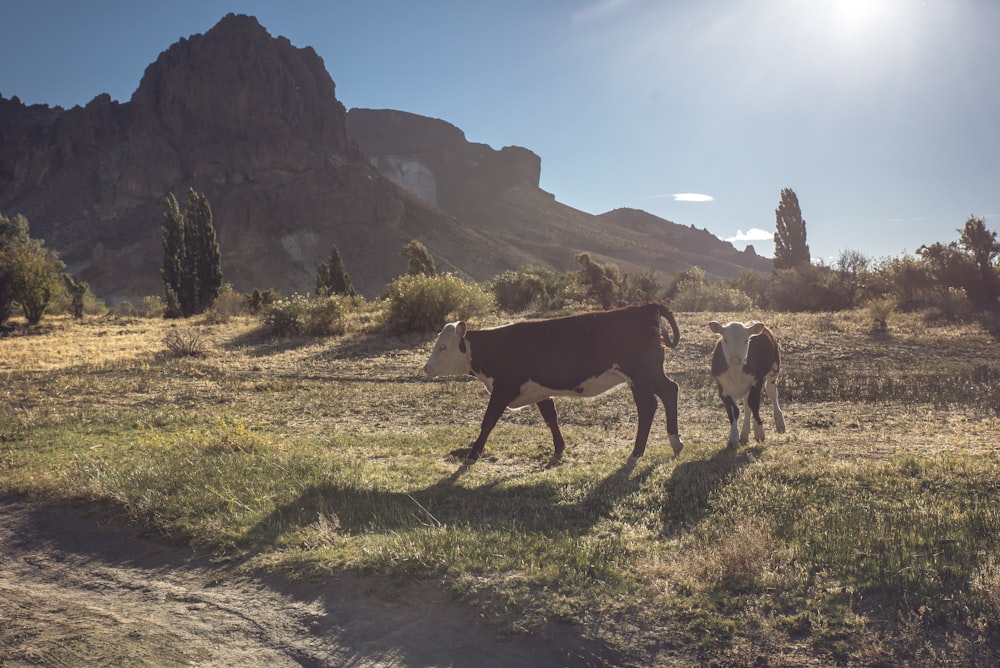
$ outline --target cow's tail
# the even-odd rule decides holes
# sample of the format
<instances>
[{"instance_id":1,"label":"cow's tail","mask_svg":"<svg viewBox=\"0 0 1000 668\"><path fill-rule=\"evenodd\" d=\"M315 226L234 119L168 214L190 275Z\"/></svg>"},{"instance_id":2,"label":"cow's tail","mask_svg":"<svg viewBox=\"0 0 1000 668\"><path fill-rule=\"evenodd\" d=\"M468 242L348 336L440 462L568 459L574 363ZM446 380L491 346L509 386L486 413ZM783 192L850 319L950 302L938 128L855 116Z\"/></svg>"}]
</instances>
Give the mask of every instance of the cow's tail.
<instances>
[{"instance_id":1,"label":"cow's tail","mask_svg":"<svg viewBox=\"0 0 1000 668\"><path fill-rule=\"evenodd\" d=\"M665 345L670 348L675 348L679 342L679 329L673 314L671 310L666 306L662 304L657 304L658 309L661 320L661 331L663 340ZM673 333L673 339L671 340L662 324L662 320L666 320L669 324Z\"/></svg>"}]
</instances>

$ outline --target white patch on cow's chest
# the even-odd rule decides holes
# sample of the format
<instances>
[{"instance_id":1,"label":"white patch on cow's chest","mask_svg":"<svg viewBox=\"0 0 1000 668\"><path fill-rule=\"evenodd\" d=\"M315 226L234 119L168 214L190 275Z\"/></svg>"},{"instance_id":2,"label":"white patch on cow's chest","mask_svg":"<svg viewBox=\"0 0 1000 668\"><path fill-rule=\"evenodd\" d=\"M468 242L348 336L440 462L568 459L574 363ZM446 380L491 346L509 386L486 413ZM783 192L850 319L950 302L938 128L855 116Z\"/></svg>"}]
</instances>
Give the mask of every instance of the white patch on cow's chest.
<instances>
[{"instance_id":1,"label":"white patch on cow's chest","mask_svg":"<svg viewBox=\"0 0 1000 668\"><path fill-rule=\"evenodd\" d=\"M725 394L737 401L749 395L750 390L756 381L755 377L751 374L744 372L742 368L730 366L723 375L718 378L719 381Z\"/></svg>"},{"instance_id":2,"label":"white patch on cow's chest","mask_svg":"<svg viewBox=\"0 0 1000 668\"><path fill-rule=\"evenodd\" d=\"M597 376L587 379L573 388L563 390L548 388L530 379L522 384L519 395L507 406L512 409L516 409L535 404L545 399L558 396L577 397L592 397L600 395L621 384L629 381L628 377L615 367ZM494 379L481 374L475 375L492 394Z\"/></svg>"}]
</instances>

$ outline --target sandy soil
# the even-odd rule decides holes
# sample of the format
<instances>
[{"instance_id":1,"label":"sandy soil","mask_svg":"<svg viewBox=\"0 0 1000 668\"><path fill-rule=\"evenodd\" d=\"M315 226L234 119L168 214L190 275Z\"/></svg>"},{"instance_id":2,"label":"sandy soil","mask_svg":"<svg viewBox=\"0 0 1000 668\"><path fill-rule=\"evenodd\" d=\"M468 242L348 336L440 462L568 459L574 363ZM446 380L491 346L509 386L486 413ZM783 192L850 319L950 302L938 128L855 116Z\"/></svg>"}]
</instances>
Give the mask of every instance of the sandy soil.
<instances>
[{"instance_id":1,"label":"sandy soil","mask_svg":"<svg viewBox=\"0 0 1000 668\"><path fill-rule=\"evenodd\" d=\"M503 639L476 621L475 611L452 600L431 583L419 583L392 589L392 595L373 593L376 581L354 576L302 583L262 582L211 563L205 556L146 537L102 511L46 506L20 499L0 498L0 666L378 666L596 666L622 663L606 648L584 639L570 626L555 626L540 637Z\"/></svg>"}]
</instances>

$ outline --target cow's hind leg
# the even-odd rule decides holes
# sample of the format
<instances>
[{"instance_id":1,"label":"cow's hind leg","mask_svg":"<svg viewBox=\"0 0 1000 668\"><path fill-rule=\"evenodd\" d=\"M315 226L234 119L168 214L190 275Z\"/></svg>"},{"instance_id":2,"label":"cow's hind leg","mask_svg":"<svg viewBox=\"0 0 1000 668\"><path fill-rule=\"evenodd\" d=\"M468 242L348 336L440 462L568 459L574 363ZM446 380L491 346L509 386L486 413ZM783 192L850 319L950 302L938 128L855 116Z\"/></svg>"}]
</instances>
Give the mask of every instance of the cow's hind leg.
<instances>
[{"instance_id":1,"label":"cow's hind leg","mask_svg":"<svg viewBox=\"0 0 1000 668\"><path fill-rule=\"evenodd\" d=\"M562 455L564 450L565 444L558 425L556 409L553 400L550 398L537 403L537 407L550 430L553 438L554 446L554 452L553 459L559 459Z\"/></svg>"},{"instance_id":2,"label":"cow's hind leg","mask_svg":"<svg viewBox=\"0 0 1000 668\"><path fill-rule=\"evenodd\" d=\"M683 448L683 443L679 435L678 404L678 396L679 390L677 384L663 374L657 381L654 391L663 404L666 413L667 431L671 446L675 456L679 455Z\"/></svg>"},{"instance_id":3,"label":"cow's hind leg","mask_svg":"<svg viewBox=\"0 0 1000 668\"><path fill-rule=\"evenodd\" d=\"M778 392L774 376L769 376L766 381L766 390L771 400L776 429L777 433L782 434L786 432L786 427L782 411L779 404L778 396Z\"/></svg>"},{"instance_id":4,"label":"cow's hind leg","mask_svg":"<svg viewBox=\"0 0 1000 668\"><path fill-rule=\"evenodd\" d=\"M649 389L633 384L632 391L638 413L638 428L634 448L629 459L638 459L644 454L655 412L657 408L656 395Z\"/></svg>"},{"instance_id":5,"label":"cow's hind leg","mask_svg":"<svg viewBox=\"0 0 1000 668\"><path fill-rule=\"evenodd\" d=\"M748 413L752 414L752 418L755 440L762 443L765 439L765 434L759 412L761 399L761 393L762 389L760 385L754 385L751 389L747 399L747 403L749 409ZM743 437L740 441L744 443L748 442L748 433L745 422Z\"/></svg>"}]
</instances>

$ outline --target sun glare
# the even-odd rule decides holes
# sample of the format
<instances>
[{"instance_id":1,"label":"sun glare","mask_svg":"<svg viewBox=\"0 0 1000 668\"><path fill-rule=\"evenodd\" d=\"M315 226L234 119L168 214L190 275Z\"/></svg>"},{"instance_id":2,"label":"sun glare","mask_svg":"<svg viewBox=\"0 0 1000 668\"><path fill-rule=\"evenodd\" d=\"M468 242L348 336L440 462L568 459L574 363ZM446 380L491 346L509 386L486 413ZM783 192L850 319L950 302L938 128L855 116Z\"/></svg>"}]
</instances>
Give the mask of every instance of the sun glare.
<instances>
[{"instance_id":1,"label":"sun glare","mask_svg":"<svg viewBox=\"0 0 1000 668\"><path fill-rule=\"evenodd\" d=\"M830 9L830 28L832 37L848 45L852 45L878 35L884 31L891 30L898 17L899 0L834 0Z\"/></svg>"}]
</instances>

